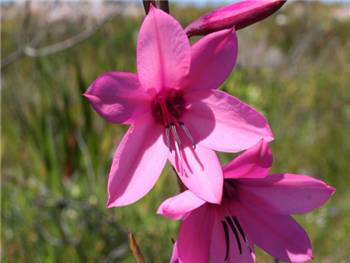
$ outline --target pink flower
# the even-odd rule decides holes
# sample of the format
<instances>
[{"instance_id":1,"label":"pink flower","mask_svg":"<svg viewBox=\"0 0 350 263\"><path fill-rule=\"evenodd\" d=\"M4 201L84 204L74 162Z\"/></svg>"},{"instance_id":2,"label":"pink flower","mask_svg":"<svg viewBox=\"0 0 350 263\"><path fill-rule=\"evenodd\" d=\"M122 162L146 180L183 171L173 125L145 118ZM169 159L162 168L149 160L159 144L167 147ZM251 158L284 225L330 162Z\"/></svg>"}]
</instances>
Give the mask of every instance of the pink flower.
<instances>
[{"instance_id":1,"label":"pink flower","mask_svg":"<svg viewBox=\"0 0 350 263\"><path fill-rule=\"evenodd\" d=\"M172 255L169 263L179 263L178 253L177 246L177 242L175 242L173 246Z\"/></svg>"},{"instance_id":2,"label":"pink flower","mask_svg":"<svg viewBox=\"0 0 350 263\"><path fill-rule=\"evenodd\" d=\"M238 30L245 27L264 19L272 14L282 7L286 0L248 0L237 3L218 9L207 14L199 18L187 26L185 30L188 36L198 35L202 35L206 34L220 30L234 27L237 31Z\"/></svg>"},{"instance_id":3,"label":"pink flower","mask_svg":"<svg viewBox=\"0 0 350 263\"><path fill-rule=\"evenodd\" d=\"M109 175L108 184L108 207L114 207L128 205L138 200L148 193L155 184L168 158L172 163L186 187L208 202L219 203L222 196L223 175L221 167L214 150L234 152L249 148L263 138L269 141L273 139L271 131L263 116L237 99L216 89L223 83L234 67L237 54L237 40L234 30L224 30L207 36L191 47L185 33L177 21L161 10L151 7L150 11L143 23L139 33L137 47L137 74L121 72L106 73L95 80L84 95L99 114L108 121L131 126L117 148Z\"/></svg>"},{"instance_id":4,"label":"pink flower","mask_svg":"<svg viewBox=\"0 0 350 263\"><path fill-rule=\"evenodd\" d=\"M176 259L181 263L194 262L200 263L207 262L210 256L213 263L220 262L238 262L242 263L255 261L254 250L256 244L277 259L290 262L304 262L312 259L312 251L310 242L306 233L293 219L289 214L302 214L314 210L326 202L336 190L321 181L304 175L282 174L267 176L272 163L271 151L267 144L263 141L245 152L224 167L224 191L221 205L207 203L188 190L163 202L159 209L158 213L171 219L183 219L180 229L173 256L173 263Z\"/></svg>"}]
</instances>

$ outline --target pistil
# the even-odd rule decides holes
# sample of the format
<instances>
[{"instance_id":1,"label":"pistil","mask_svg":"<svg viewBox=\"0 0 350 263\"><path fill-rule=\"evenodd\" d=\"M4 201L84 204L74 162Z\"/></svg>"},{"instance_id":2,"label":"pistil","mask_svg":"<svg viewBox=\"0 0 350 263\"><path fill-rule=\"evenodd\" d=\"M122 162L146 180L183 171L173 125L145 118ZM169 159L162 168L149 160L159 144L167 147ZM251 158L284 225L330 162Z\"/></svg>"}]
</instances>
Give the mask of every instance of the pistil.
<instances>
[{"instance_id":1,"label":"pistil","mask_svg":"<svg viewBox=\"0 0 350 263\"><path fill-rule=\"evenodd\" d=\"M166 104L165 99L161 98L159 101L159 102L161 109L161 113L164 126L166 127L170 125L170 113L169 115L168 110Z\"/></svg>"}]
</instances>

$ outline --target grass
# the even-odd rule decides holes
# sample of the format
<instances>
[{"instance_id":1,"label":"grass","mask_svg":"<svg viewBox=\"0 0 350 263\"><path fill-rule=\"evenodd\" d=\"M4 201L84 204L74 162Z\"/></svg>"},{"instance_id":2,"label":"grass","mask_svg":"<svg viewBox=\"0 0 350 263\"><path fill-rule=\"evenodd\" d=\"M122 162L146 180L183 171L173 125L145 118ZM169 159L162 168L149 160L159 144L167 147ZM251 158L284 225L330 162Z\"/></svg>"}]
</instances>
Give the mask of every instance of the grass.
<instances>
[{"instance_id":1,"label":"grass","mask_svg":"<svg viewBox=\"0 0 350 263\"><path fill-rule=\"evenodd\" d=\"M177 192L177 183L173 172L167 166L154 190L135 205L118 209L106 210L106 179L114 150L127 128L106 123L95 113L81 95L96 77L107 70L135 71L135 45L137 33L142 18L118 16L88 40L77 46L54 55L35 59L25 58L4 69L2 73L2 131L1 146L2 171L1 230L2 246L1 261L6 262L63 262L68 259L72 262L134 262L127 246L126 234L128 229L134 232L147 262L166 262L170 255L172 237L176 238L177 225L154 214L161 201ZM279 13L289 19L286 25L277 25L275 16L259 24L239 32L240 51L239 56L241 62L222 88L233 95L252 105L267 116L276 138L272 146L275 155L274 172L305 173L325 180L337 188L337 192L326 206L312 213L297 218L310 235L314 248L314 262L347 262L350 258L350 225L348 217L350 213L348 186L350 182L350 167L349 163L350 141L348 137L350 133L350 57L349 20L339 21L332 16L332 11L339 7L330 5L300 3L287 6ZM18 21L14 19L3 22L1 33L3 58L13 50L15 40L12 36ZM174 8L173 14L185 25L204 10ZM277 66L267 60L272 50L278 50L284 59ZM271 258L258 250L258 262L270 262ZM226 162L233 156L220 154L222 161ZM295 11L303 5L302 14ZM249 58L250 53L257 55Z\"/></svg>"}]
</instances>

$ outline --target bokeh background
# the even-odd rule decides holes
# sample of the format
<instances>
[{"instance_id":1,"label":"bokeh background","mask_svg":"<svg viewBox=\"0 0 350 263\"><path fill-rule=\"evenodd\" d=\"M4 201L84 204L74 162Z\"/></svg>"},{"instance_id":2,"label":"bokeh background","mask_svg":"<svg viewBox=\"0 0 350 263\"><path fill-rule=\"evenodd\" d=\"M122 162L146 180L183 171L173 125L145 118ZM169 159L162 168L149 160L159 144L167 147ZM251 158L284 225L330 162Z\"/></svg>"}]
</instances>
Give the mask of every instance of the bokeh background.
<instances>
[{"instance_id":1,"label":"bokeh background","mask_svg":"<svg viewBox=\"0 0 350 263\"><path fill-rule=\"evenodd\" d=\"M127 231L131 230L135 235L147 262L167 262L171 252L171 238L176 238L178 225L154 214L161 201L179 191L175 176L168 165L153 191L135 205L118 209L106 209L106 180L113 152L128 127L111 125L100 118L81 95L96 77L106 71L135 71L135 49L138 30L144 16L142 2L24 2L15 4L1 1L1 54L2 58L1 157L2 164L1 175L1 262L134 262L127 243ZM314 248L314 262L335 263L350 262L350 33L350 5L343 3L304 1L295 1L287 4L277 13L264 21L239 31L239 53L238 66L221 88L255 107L268 118L276 138L272 146L275 156L274 171L308 174L322 179L337 188L337 192L325 207L297 219L310 235ZM185 26L215 6L207 4L196 5L171 1L171 13ZM273 262L270 257L258 249L258 262ZM223 164L233 156L221 154Z\"/></svg>"}]
</instances>

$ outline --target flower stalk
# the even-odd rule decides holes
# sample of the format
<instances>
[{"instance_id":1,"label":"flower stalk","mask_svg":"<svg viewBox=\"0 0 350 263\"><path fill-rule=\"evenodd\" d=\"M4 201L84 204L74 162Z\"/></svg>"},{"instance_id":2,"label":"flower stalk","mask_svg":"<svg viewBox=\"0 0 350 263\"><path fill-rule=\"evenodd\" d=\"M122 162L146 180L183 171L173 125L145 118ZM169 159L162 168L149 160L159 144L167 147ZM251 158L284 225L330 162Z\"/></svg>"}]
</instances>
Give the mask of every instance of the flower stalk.
<instances>
[{"instance_id":1,"label":"flower stalk","mask_svg":"<svg viewBox=\"0 0 350 263\"><path fill-rule=\"evenodd\" d=\"M155 0L143 0L143 3L146 15L148 14L150 7L151 4L155 6L156 6Z\"/></svg>"},{"instance_id":2,"label":"flower stalk","mask_svg":"<svg viewBox=\"0 0 350 263\"><path fill-rule=\"evenodd\" d=\"M157 1L158 5L157 5L155 0L143 0L143 3L146 15L148 14L150 7L151 4L156 7L160 7L158 8L164 11L164 12L169 13L169 4L168 0L159 0Z\"/></svg>"},{"instance_id":3,"label":"flower stalk","mask_svg":"<svg viewBox=\"0 0 350 263\"><path fill-rule=\"evenodd\" d=\"M145 263L144 258L140 249L138 245L135 237L132 232L129 231L128 233L129 245L130 248L134 257L136 263Z\"/></svg>"}]
</instances>

